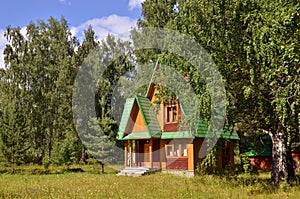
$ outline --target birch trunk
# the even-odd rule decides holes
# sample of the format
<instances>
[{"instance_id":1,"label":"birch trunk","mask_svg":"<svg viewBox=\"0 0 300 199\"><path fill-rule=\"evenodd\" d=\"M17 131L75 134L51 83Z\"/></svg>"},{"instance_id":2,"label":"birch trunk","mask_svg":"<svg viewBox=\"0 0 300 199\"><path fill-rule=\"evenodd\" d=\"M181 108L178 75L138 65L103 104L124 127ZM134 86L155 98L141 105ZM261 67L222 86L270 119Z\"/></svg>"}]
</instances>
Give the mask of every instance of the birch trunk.
<instances>
[{"instance_id":1,"label":"birch trunk","mask_svg":"<svg viewBox=\"0 0 300 199\"><path fill-rule=\"evenodd\" d=\"M287 143L287 139L283 132L276 132L271 135L273 147L272 148L272 157L273 165L272 163L271 181L276 185L280 184L283 180L287 180L288 183L292 177L294 172L293 167L293 163L290 151L288 148Z\"/></svg>"}]
</instances>

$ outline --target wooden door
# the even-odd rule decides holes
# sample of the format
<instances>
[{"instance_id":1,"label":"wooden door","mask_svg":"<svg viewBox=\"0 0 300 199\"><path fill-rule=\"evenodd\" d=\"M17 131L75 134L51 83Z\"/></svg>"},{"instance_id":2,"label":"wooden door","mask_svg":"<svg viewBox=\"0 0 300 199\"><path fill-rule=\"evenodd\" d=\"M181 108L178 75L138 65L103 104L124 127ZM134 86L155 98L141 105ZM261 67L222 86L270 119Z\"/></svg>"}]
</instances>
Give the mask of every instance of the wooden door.
<instances>
[{"instance_id":1,"label":"wooden door","mask_svg":"<svg viewBox=\"0 0 300 199\"><path fill-rule=\"evenodd\" d=\"M144 144L144 166L149 166L150 164L150 157L149 148L150 144Z\"/></svg>"}]
</instances>

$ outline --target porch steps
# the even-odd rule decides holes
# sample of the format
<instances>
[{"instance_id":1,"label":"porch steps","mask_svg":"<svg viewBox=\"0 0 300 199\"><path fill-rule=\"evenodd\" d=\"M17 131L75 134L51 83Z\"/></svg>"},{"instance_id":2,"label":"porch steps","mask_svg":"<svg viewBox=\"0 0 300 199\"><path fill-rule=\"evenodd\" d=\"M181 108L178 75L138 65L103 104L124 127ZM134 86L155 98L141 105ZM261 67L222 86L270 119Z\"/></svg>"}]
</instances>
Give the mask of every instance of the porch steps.
<instances>
[{"instance_id":1,"label":"porch steps","mask_svg":"<svg viewBox=\"0 0 300 199\"><path fill-rule=\"evenodd\" d=\"M118 173L117 176L140 176L150 174L161 170L156 168L142 167L126 167Z\"/></svg>"}]
</instances>

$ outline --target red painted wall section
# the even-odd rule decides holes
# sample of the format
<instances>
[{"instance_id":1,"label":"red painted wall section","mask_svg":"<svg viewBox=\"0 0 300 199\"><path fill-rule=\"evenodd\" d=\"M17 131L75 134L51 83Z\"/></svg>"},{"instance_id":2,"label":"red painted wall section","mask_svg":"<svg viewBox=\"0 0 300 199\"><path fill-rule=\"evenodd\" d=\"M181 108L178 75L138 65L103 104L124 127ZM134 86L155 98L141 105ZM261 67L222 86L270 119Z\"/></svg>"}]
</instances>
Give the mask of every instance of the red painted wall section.
<instances>
[{"instance_id":1,"label":"red painted wall section","mask_svg":"<svg viewBox=\"0 0 300 199\"><path fill-rule=\"evenodd\" d=\"M188 170L188 158L167 158L167 164L166 168L170 170Z\"/></svg>"},{"instance_id":2,"label":"red painted wall section","mask_svg":"<svg viewBox=\"0 0 300 199\"><path fill-rule=\"evenodd\" d=\"M164 124L164 132L175 132L179 131L178 127L178 123L170 123L168 124Z\"/></svg>"},{"instance_id":3,"label":"red painted wall section","mask_svg":"<svg viewBox=\"0 0 300 199\"><path fill-rule=\"evenodd\" d=\"M300 150L298 151L294 151L293 150L292 155L294 162L294 167L295 171L300 172Z\"/></svg>"}]
</instances>

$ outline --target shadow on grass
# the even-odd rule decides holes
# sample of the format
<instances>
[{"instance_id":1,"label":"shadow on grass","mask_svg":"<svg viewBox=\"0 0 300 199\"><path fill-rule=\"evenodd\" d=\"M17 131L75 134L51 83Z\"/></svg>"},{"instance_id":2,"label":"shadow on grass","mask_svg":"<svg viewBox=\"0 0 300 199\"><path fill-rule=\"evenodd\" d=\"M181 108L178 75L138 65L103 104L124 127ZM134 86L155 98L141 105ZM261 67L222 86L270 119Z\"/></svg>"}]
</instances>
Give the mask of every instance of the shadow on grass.
<instances>
[{"instance_id":1,"label":"shadow on grass","mask_svg":"<svg viewBox=\"0 0 300 199\"><path fill-rule=\"evenodd\" d=\"M249 195L266 194L272 194L276 193L280 191L288 192L295 187L298 189L298 186L300 189L300 173L297 173L294 179L292 179L290 184L284 182L279 186L275 186L271 181L270 171L255 171L257 172L245 173L236 173L232 172L213 174L203 174L201 175L199 181L201 178L205 178L205 176L209 176L214 178L220 185L220 186L225 185L233 188L236 187L242 187Z\"/></svg>"},{"instance_id":2,"label":"shadow on grass","mask_svg":"<svg viewBox=\"0 0 300 199\"><path fill-rule=\"evenodd\" d=\"M38 165L22 165L15 168L15 173L13 174L26 175L42 175L55 174L76 173L80 173L101 174L117 174L118 172L117 170L110 168L106 167L104 173L101 172L101 165L96 164L94 165L80 165L62 166L58 166L52 165L49 167L45 168L44 166ZM11 174L11 168L9 167L0 167L0 174Z\"/></svg>"}]
</instances>

